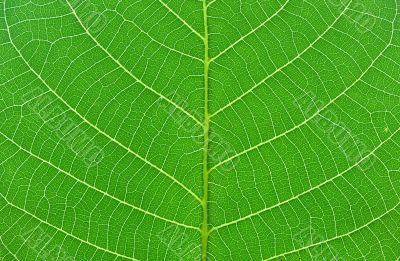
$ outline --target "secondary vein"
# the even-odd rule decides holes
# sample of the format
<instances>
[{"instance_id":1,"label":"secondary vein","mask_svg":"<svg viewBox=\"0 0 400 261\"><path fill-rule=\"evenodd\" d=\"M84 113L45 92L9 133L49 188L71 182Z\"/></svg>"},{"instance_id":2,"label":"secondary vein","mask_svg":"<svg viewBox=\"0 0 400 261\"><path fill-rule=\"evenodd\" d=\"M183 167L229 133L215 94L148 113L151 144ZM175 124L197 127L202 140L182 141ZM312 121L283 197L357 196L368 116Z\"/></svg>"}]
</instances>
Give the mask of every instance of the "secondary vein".
<instances>
[{"instance_id":1,"label":"secondary vein","mask_svg":"<svg viewBox=\"0 0 400 261\"><path fill-rule=\"evenodd\" d=\"M135 152L130 148L126 146L113 137L102 130L90 121L88 120L80 113L62 98L45 80L40 73L35 70L22 54L13 41L11 34L9 23L8 23L5 10L6 10L6 0L3 4L4 10L4 18L7 32L10 43L23 61L29 69L48 89L55 96L85 123L107 138L112 142L116 144L120 147L124 149L134 156L153 168L157 170L161 173L166 176L170 179L175 183L181 187L191 195L198 201L201 202L200 197L178 180L171 174L168 173L163 169L150 161L145 157L142 156ZM100 48L101 47L96 40L92 38Z\"/></svg>"}]
</instances>

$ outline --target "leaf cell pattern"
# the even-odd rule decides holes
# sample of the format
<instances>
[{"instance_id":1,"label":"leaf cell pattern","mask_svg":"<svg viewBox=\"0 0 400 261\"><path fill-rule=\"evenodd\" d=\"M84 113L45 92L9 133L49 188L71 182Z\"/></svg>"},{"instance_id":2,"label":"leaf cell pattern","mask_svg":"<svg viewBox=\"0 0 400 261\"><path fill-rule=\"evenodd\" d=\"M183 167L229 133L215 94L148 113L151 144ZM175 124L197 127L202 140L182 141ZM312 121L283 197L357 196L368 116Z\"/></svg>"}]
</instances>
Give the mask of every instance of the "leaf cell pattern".
<instances>
[{"instance_id":1,"label":"leaf cell pattern","mask_svg":"<svg viewBox=\"0 0 400 261\"><path fill-rule=\"evenodd\" d=\"M400 64L400 0L375 1L343 0L310 1L306 0L136 0L30 0L0 0L0 260L13 260L397 260L400 256Z\"/></svg>"}]
</instances>

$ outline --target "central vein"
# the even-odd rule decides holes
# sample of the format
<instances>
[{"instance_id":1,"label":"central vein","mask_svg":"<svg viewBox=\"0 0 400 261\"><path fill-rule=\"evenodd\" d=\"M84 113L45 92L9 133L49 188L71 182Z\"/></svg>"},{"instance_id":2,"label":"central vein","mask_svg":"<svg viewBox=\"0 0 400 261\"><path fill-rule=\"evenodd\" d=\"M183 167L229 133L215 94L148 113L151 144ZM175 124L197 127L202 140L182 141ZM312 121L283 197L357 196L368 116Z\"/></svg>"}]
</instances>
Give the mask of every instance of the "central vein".
<instances>
[{"instance_id":1,"label":"central vein","mask_svg":"<svg viewBox=\"0 0 400 261\"><path fill-rule=\"evenodd\" d=\"M208 219L208 181L209 173L208 162L209 140L209 124L208 97L209 73L209 66L210 58L209 60L208 31L207 0L203 0L203 8L204 30L204 124L204 130L203 165L203 189L202 208L203 212L201 230L201 240L202 248L201 252L202 256L202 261L207 261L207 250L209 230Z\"/></svg>"}]
</instances>

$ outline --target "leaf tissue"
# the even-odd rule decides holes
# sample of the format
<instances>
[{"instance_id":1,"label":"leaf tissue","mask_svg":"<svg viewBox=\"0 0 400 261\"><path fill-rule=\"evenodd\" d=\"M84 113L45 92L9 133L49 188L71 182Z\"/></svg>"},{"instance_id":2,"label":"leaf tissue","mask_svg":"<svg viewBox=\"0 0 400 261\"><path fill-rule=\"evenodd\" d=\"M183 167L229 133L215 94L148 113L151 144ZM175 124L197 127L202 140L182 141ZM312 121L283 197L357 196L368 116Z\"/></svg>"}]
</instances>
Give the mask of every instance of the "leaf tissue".
<instances>
[{"instance_id":1,"label":"leaf tissue","mask_svg":"<svg viewBox=\"0 0 400 261\"><path fill-rule=\"evenodd\" d=\"M249 260L399 260L400 252L400 0L373 1L369 0L135 0L0 0L0 260Z\"/></svg>"}]
</instances>

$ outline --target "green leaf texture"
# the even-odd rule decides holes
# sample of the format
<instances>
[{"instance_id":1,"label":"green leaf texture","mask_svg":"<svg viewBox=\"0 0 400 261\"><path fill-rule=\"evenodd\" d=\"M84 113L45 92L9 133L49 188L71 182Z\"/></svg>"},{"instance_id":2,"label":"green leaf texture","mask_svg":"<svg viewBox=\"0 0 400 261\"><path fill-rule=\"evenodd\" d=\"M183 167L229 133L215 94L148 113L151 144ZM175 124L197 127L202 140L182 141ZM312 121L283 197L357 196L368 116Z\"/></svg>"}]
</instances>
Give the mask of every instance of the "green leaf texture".
<instances>
[{"instance_id":1,"label":"green leaf texture","mask_svg":"<svg viewBox=\"0 0 400 261\"><path fill-rule=\"evenodd\" d=\"M257 260L399 260L400 251L400 0L46 0L0 0L0 260Z\"/></svg>"}]
</instances>

